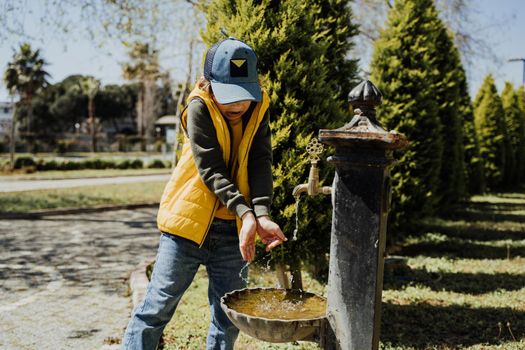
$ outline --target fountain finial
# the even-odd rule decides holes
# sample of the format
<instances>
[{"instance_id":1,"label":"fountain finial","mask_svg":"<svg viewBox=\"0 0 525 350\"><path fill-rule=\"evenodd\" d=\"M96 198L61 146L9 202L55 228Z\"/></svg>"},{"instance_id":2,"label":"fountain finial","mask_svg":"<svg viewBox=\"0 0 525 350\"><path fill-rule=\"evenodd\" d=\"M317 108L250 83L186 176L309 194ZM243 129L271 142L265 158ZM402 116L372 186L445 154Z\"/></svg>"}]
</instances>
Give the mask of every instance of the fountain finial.
<instances>
[{"instance_id":1,"label":"fountain finial","mask_svg":"<svg viewBox=\"0 0 525 350\"><path fill-rule=\"evenodd\" d=\"M359 84L351 90L348 96L348 101L354 108L365 107L374 108L380 105L382 101L382 94L376 86L369 80L365 80Z\"/></svg>"},{"instance_id":2,"label":"fountain finial","mask_svg":"<svg viewBox=\"0 0 525 350\"><path fill-rule=\"evenodd\" d=\"M338 130L343 130L359 132L364 132L387 133L387 131L382 128L376 118L375 108L380 105L382 101L382 95L378 88L369 80L364 80L350 91L348 98L348 102L352 105L354 112L354 117L350 122Z\"/></svg>"}]
</instances>

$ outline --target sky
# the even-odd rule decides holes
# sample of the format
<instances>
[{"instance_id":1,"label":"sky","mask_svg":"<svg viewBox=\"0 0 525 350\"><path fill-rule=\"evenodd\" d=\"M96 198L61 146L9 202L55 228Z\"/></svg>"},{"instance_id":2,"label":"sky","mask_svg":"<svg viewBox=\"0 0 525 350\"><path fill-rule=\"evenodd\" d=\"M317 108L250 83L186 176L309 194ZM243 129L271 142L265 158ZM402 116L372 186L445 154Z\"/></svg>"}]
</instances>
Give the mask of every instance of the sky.
<instances>
[{"instance_id":1,"label":"sky","mask_svg":"<svg viewBox=\"0 0 525 350\"><path fill-rule=\"evenodd\" d=\"M468 67L468 75L471 93L473 97L482 83L486 75L490 73L494 76L497 85L500 91L501 91L506 80L517 86L523 84L523 71L524 67L522 62L508 62L509 59L516 58L525 58L525 0L472 0L472 4L476 4L476 24L481 35L487 38L487 42L491 44L494 52L498 57L498 60L483 58L474 58L474 63L480 62Z\"/></svg>"},{"instance_id":2,"label":"sky","mask_svg":"<svg viewBox=\"0 0 525 350\"><path fill-rule=\"evenodd\" d=\"M50 82L55 83L72 74L92 75L101 80L102 84L123 83L121 64L126 61L126 49L118 40L104 39L103 47L100 40L95 40L85 33L73 30L67 34L56 35L49 23L40 23L35 19L43 13L38 0L25 0L24 4L28 9L20 21L24 34L32 38L27 40L35 48L40 48L42 56L50 63L46 68L51 75ZM467 67L471 97L475 94L487 73L492 73L495 78L497 86L501 90L505 81L509 81L516 86L522 83L524 65L520 62L508 62L508 59L525 57L525 0L470 0L473 5L472 28L489 43L497 57L470 57L473 64ZM183 56L180 52L176 54L171 54L160 58L161 66L170 72L171 76L176 80L184 77L186 70ZM13 54L13 50L25 39L18 35L6 35L4 40L0 40L0 72L4 71ZM0 102L9 99L4 85L0 82ZM0 12L6 9L4 3L10 0L0 0ZM366 65L370 57L361 57L362 65Z\"/></svg>"}]
</instances>

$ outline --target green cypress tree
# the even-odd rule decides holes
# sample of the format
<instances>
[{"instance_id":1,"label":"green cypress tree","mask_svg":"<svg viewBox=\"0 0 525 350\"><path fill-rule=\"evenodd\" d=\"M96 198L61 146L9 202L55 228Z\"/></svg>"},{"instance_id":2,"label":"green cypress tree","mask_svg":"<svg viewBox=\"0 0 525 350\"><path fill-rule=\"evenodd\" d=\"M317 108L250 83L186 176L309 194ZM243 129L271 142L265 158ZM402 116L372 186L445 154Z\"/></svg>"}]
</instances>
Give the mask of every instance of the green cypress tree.
<instances>
[{"instance_id":1,"label":"green cypress tree","mask_svg":"<svg viewBox=\"0 0 525 350\"><path fill-rule=\"evenodd\" d=\"M481 194L485 192L485 186L484 163L480 153L480 148L479 141L474 122L474 115L472 103L469 94L467 81L465 71L459 69L457 78L460 82L460 95L461 99L460 104L459 111L463 126L464 141L464 152L465 176L468 194Z\"/></svg>"},{"instance_id":2,"label":"green cypress tree","mask_svg":"<svg viewBox=\"0 0 525 350\"><path fill-rule=\"evenodd\" d=\"M518 95L514 88L510 82L506 82L502 94L502 102L505 114L505 122L510 144L510 153L507 159L511 161L506 168L506 179L509 185L517 185L520 181L520 174L522 174L525 169L525 122L519 103Z\"/></svg>"},{"instance_id":3,"label":"green cypress tree","mask_svg":"<svg viewBox=\"0 0 525 350\"><path fill-rule=\"evenodd\" d=\"M474 102L475 111L474 116L476 131L479 137L480 147L480 154L484 161L484 171L489 189L493 189L503 185L505 168L507 158L505 120L503 107L501 99L497 91L492 75L488 75L485 79L478 93Z\"/></svg>"},{"instance_id":4,"label":"green cypress tree","mask_svg":"<svg viewBox=\"0 0 525 350\"><path fill-rule=\"evenodd\" d=\"M516 92L518 100L518 104L520 108L520 109L524 115L523 116L525 119L525 86L523 85L521 85L517 90Z\"/></svg>"},{"instance_id":5,"label":"green cypress tree","mask_svg":"<svg viewBox=\"0 0 525 350\"><path fill-rule=\"evenodd\" d=\"M307 144L312 137L317 137L318 129L341 127L350 117L347 110L346 95L356 78L356 62L346 58L347 51L352 47L351 38L358 33L351 21L351 13L346 1L320 1L307 2L300 0L277 1L267 0L260 1L248 0L213 0L206 7L207 29L203 36L206 43L211 44L222 39L220 29L224 28L228 34L246 42L257 52L261 82L270 96L270 109L274 163L274 195L272 216L290 239L295 228L295 201L291 192L296 185L306 182L310 165L305 150ZM325 257L329 249L329 239L331 220L331 205L328 196L301 201L301 225L297 241L290 241L273 255L277 260L287 249L286 259L297 258L319 264L318 257ZM333 175L323 162L321 176L326 184Z\"/></svg>"},{"instance_id":6,"label":"green cypress tree","mask_svg":"<svg viewBox=\"0 0 525 350\"><path fill-rule=\"evenodd\" d=\"M394 168L392 173L393 187L393 200L390 221L392 234L389 239L398 239L397 234L415 219L434 213L438 200L436 193L439 188L439 178L441 171L441 161L443 152L442 127L438 114L438 105L432 83L438 73L435 68L433 44L436 40L435 21L436 13L432 0L401 0L395 2L388 16L387 25L376 42L372 63L372 79L384 95L383 105L378 112L379 121L388 129L396 130L406 135L410 142L409 146L400 153L400 161Z\"/></svg>"},{"instance_id":7,"label":"green cypress tree","mask_svg":"<svg viewBox=\"0 0 525 350\"><path fill-rule=\"evenodd\" d=\"M516 91L517 98L518 104L519 107L521 112L522 122L525 123L525 86L521 85ZM521 183L525 182L525 165L523 162L525 162L525 159L523 159L521 164L521 166L523 170L519 173L518 174L518 179ZM522 150L523 154L525 154L525 150ZM524 140L525 139L525 135L523 135Z\"/></svg>"},{"instance_id":8,"label":"green cypress tree","mask_svg":"<svg viewBox=\"0 0 525 350\"><path fill-rule=\"evenodd\" d=\"M450 205L457 203L466 195L464 154L463 141L463 129L461 116L462 100L460 92L463 69L459 53L447 29L438 16L437 11L432 11L433 18L430 19L437 37L435 41L428 49L433 51L434 60L432 66L435 71L433 88L438 106L438 115L443 126L442 136L444 145L440 177L440 186L438 192L441 197L439 206L442 211L450 211Z\"/></svg>"},{"instance_id":9,"label":"green cypress tree","mask_svg":"<svg viewBox=\"0 0 525 350\"><path fill-rule=\"evenodd\" d=\"M357 26L352 24L352 13L350 9L348 1L338 0L311 0L310 3L316 3L320 8L320 13L316 14L317 29L326 31L325 40L328 46L325 55L326 61L329 66L327 77L328 81L335 82L334 89L337 93L333 98L334 102L342 103L341 108L346 109L346 102L348 94L353 87L358 83L356 73L358 70L357 59L348 59L348 54L354 45L350 39L358 34Z\"/></svg>"}]
</instances>

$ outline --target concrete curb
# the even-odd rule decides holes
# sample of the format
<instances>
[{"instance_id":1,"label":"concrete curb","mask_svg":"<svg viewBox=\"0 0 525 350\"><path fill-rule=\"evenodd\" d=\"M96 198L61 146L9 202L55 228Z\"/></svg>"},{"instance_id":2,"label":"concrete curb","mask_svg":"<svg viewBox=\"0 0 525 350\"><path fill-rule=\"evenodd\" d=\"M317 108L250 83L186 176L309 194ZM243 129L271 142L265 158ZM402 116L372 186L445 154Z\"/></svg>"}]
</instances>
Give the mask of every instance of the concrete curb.
<instances>
[{"instance_id":1,"label":"concrete curb","mask_svg":"<svg viewBox=\"0 0 525 350\"><path fill-rule=\"evenodd\" d=\"M139 264L135 270L131 272L129 284L132 293L131 297L132 301L132 311L144 300L149 282L146 271L148 266L156 261L154 260L144 260ZM163 333L159 340L159 348L164 348L160 345L164 343L163 337ZM99 349L102 350L114 350L110 348L111 349Z\"/></svg>"},{"instance_id":2,"label":"concrete curb","mask_svg":"<svg viewBox=\"0 0 525 350\"><path fill-rule=\"evenodd\" d=\"M14 213L6 212L0 212L0 219L16 219L22 220L31 219L39 219L46 216L52 216L73 214L97 212L117 210L157 207L160 203L156 202L154 203L139 203L135 204L113 205L108 205L85 208L65 208L51 209L39 210L28 212L12 212Z\"/></svg>"},{"instance_id":3,"label":"concrete curb","mask_svg":"<svg viewBox=\"0 0 525 350\"><path fill-rule=\"evenodd\" d=\"M131 272L129 280L129 285L131 292L132 308L132 312L144 299L149 281L146 274L147 267L155 260L144 260ZM105 344L97 350L116 350L121 348L121 344Z\"/></svg>"},{"instance_id":4,"label":"concrete curb","mask_svg":"<svg viewBox=\"0 0 525 350\"><path fill-rule=\"evenodd\" d=\"M145 260L139 264L134 271L131 272L130 277L129 284L131 291L131 297L132 301L133 309L135 309L137 305L141 303L145 297L147 286L149 282L146 271L147 267L154 261L152 260Z\"/></svg>"}]
</instances>

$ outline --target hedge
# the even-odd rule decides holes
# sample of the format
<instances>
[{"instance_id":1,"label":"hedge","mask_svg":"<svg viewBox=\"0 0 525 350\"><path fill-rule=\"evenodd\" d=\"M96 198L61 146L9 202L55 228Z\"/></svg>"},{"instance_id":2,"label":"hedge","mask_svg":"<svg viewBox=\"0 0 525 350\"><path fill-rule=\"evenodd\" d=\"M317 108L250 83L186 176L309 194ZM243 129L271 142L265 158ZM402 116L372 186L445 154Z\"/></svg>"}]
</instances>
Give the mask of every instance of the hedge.
<instances>
[{"instance_id":1,"label":"hedge","mask_svg":"<svg viewBox=\"0 0 525 350\"><path fill-rule=\"evenodd\" d=\"M69 160L45 159L35 159L32 157L23 156L25 157L16 157L14 167L16 169L32 168L38 171L60 170L63 171L89 169L131 169L154 168L171 168L171 162L158 159L153 160L145 165L142 159L123 159L121 160L111 159L91 158L77 161ZM7 161L3 166L8 166L9 162Z\"/></svg>"}]
</instances>

